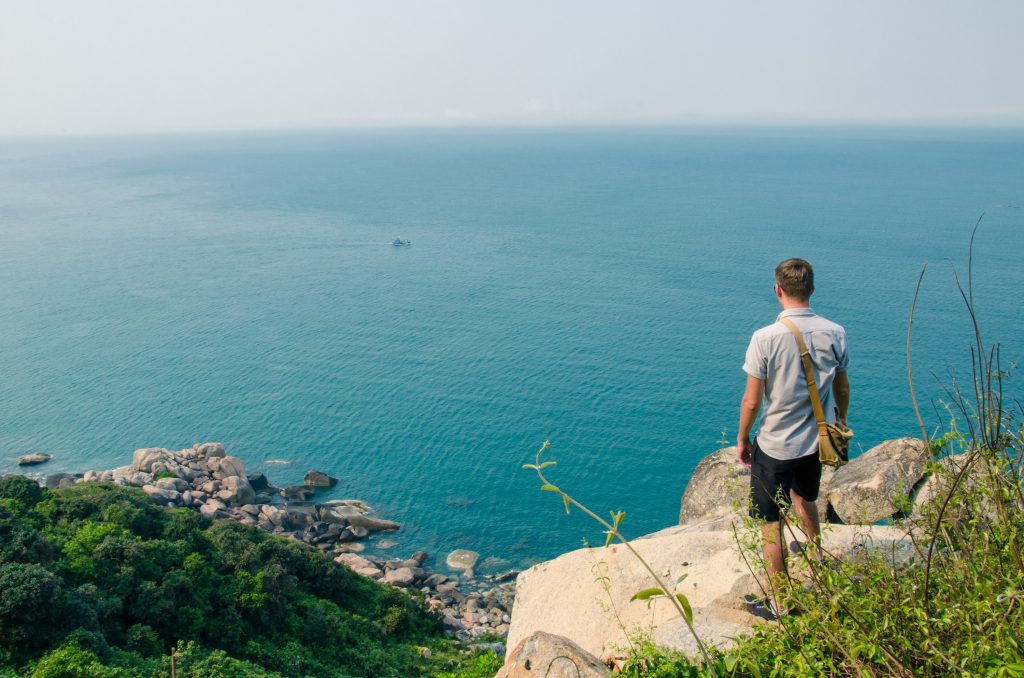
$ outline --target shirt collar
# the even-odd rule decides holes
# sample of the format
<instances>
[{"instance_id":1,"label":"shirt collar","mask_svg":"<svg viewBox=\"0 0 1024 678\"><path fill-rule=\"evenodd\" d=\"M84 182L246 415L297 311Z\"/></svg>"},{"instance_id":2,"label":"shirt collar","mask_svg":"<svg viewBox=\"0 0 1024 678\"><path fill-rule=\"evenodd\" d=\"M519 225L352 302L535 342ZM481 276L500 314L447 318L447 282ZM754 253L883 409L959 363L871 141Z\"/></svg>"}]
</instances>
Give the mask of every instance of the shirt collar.
<instances>
[{"instance_id":1,"label":"shirt collar","mask_svg":"<svg viewBox=\"0 0 1024 678\"><path fill-rule=\"evenodd\" d=\"M799 307L782 311L778 316L778 318L789 317L808 317L817 315L811 307Z\"/></svg>"}]
</instances>

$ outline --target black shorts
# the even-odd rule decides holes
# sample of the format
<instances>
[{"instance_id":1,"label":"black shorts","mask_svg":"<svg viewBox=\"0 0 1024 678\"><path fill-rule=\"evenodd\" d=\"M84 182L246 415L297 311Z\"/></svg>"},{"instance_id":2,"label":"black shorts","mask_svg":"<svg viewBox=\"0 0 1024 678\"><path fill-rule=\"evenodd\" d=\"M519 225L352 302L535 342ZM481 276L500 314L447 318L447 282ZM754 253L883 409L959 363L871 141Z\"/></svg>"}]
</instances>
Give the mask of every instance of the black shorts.
<instances>
[{"instance_id":1,"label":"black shorts","mask_svg":"<svg viewBox=\"0 0 1024 678\"><path fill-rule=\"evenodd\" d=\"M815 501L818 496L822 467L818 455L814 454L791 460L778 460L761 451L754 439L751 466L751 492L750 517L772 522L780 520L780 509L788 506L790 502L789 492L791 490L806 501Z\"/></svg>"}]
</instances>

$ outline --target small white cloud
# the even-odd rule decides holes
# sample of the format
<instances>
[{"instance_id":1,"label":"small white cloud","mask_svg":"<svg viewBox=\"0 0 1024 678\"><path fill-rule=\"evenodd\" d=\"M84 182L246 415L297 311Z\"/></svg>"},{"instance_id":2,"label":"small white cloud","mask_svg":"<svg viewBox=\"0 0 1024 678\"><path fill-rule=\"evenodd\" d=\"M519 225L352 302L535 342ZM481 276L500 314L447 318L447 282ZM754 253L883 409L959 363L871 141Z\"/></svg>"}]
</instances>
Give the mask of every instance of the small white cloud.
<instances>
[{"instance_id":1,"label":"small white cloud","mask_svg":"<svg viewBox=\"0 0 1024 678\"><path fill-rule=\"evenodd\" d=\"M531 115L538 115L547 111L547 105L544 99L535 97L527 101L524 110Z\"/></svg>"}]
</instances>

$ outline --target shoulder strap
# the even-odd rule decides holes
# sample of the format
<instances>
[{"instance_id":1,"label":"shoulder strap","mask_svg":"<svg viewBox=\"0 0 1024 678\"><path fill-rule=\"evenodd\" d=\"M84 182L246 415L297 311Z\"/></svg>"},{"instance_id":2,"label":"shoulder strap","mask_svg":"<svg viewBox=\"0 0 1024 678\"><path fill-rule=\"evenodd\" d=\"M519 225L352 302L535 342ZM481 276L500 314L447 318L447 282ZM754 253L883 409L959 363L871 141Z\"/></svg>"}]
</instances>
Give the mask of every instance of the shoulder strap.
<instances>
[{"instance_id":1,"label":"shoulder strap","mask_svg":"<svg viewBox=\"0 0 1024 678\"><path fill-rule=\"evenodd\" d=\"M809 352L801 333L794 323L788 317L780 317L778 320L788 328L794 336L799 346L800 354L810 396L813 411L820 428L825 422L825 417L817 387Z\"/></svg>"}]
</instances>

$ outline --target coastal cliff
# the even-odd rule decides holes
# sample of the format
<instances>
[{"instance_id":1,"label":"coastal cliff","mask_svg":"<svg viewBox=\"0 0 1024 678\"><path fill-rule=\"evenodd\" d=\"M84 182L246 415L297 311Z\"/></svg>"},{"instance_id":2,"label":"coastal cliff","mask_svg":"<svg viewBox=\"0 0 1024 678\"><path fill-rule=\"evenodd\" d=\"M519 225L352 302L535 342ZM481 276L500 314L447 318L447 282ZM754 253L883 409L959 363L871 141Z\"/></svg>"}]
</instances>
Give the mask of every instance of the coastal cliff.
<instances>
[{"instance_id":1,"label":"coastal cliff","mask_svg":"<svg viewBox=\"0 0 1024 678\"><path fill-rule=\"evenodd\" d=\"M656 585L641 561L619 543L607 547L578 549L530 568L519 575L505 673L508 677L533 675L521 669L523 651L536 652L537 639L549 636L562 637L584 654L611 667L624 665L638 636L658 646L694 658L700 654L693 634L667 599L633 600L635 594ZM708 456L698 465L681 499L680 524L631 540L631 544L650 567L686 597L693 614L693 631L709 646L725 651L764 620L750 613L749 598L768 589L766 579L751 560L757 545L757 532L744 524L750 472L737 461L735 448L729 446ZM838 470L826 469L818 505L823 519L823 546L830 556L841 560L868 549L888 554L895 566L912 557L912 546L905 528L874 523L895 517L931 487L925 470L929 454L920 440L901 438L882 443ZM807 581L807 569L796 556L789 561L794 576ZM786 542L804 542L801 531L796 526L787 531Z\"/></svg>"}]
</instances>

